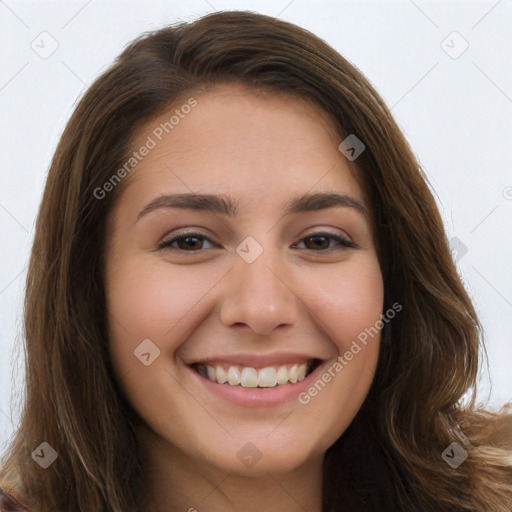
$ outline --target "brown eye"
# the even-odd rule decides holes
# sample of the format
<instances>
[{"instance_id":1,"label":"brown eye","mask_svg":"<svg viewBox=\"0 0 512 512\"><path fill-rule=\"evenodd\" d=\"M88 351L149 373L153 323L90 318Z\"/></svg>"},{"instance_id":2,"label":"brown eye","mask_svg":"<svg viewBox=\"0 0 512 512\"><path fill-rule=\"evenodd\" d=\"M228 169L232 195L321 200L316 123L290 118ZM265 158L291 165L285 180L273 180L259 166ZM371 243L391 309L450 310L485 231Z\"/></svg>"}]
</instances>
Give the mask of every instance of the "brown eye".
<instances>
[{"instance_id":1,"label":"brown eye","mask_svg":"<svg viewBox=\"0 0 512 512\"><path fill-rule=\"evenodd\" d=\"M176 240L178 243L178 247L185 250L190 249L200 249L202 246L202 241L199 237L187 236L188 237L183 237L179 238Z\"/></svg>"},{"instance_id":2,"label":"brown eye","mask_svg":"<svg viewBox=\"0 0 512 512\"><path fill-rule=\"evenodd\" d=\"M186 234L179 235L167 240L162 241L158 246L159 249L176 249L188 252L197 252L203 248L204 242L206 240L211 243L208 238L198 233L188 233ZM176 242L177 246L174 245Z\"/></svg>"},{"instance_id":3,"label":"brown eye","mask_svg":"<svg viewBox=\"0 0 512 512\"><path fill-rule=\"evenodd\" d=\"M322 252L330 250L335 248L335 246L341 246L340 248L356 248L355 244L341 237L327 233L315 233L317 234L310 235L302 239L305 243L306 249L312 250L316 252ZM331 245L330 243L331 239L336 241L339 243Z\"/></svg>"},{"instance_id":4,"label":"brown eye","mask_svg":"<svg viewBox=\"0 0 512 512\"><path fill-rule=\"evenodd\" d=\"M312 242L309 246L307 242L305 244L308 249L328 249L329 247L329 237L318 235L316 235L305 238L306 242L308 240Z\"/></svg>"}]
</instances>

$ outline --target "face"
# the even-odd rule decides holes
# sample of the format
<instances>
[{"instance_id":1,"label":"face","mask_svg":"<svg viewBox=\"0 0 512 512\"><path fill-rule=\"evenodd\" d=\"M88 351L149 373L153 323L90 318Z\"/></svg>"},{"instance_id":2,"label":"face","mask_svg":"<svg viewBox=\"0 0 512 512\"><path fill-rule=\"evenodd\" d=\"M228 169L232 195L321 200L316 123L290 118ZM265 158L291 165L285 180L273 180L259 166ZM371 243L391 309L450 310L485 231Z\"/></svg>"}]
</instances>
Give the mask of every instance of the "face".
<instances>
[{"instance_id":1,"label":"face","mask_svg":"<svg viewBox=\"0 0 512 512\"><path fill-rule=\"evenodd\" d=\"M383 284L368 209L349 163L337 148L340 140L323 112L304 101L251 93L241 87L222 85L195 96L196 106L182 110L177 124L159 140L157 128L174 114L179 105L141 129L135 150L151 138L156 144L137 165L108 220L105 276L110 351L118 383L144 424L139 433L147 448L168 459L245 475L291 471L319 458L348 427L365 399L375 371L379 347L379 334L361 344L357 336L380 321L383 303Z\"/></svg>"}]
</instances>

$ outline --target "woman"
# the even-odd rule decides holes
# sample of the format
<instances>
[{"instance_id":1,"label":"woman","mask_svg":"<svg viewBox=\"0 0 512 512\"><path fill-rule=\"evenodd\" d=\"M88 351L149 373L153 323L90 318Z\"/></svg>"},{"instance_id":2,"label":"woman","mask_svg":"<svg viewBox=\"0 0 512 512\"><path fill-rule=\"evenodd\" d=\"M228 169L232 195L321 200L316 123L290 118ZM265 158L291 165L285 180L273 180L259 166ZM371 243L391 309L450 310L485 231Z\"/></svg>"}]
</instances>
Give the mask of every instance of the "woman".
<instances>
[{"instance_id":1,"label":"woman","mask_svg":"<svg viewBox=\"0 0 512 512\"><path fill-rule=\"evenodd\" d=\"M294 25L252 13L230 11L148 34L131 44L108 71L93 84L69 121L51 166L40 211L27 281L25 320L27 347L27 399L21 425L0 470L4 499L32 511L294 510L323 511L509 511L512 500L511 415L480 410L461 399L476 383L482 329L451 258L440 215L420 167L384 103L361 73L321 40Z\"/></svg>"}]
</instances>

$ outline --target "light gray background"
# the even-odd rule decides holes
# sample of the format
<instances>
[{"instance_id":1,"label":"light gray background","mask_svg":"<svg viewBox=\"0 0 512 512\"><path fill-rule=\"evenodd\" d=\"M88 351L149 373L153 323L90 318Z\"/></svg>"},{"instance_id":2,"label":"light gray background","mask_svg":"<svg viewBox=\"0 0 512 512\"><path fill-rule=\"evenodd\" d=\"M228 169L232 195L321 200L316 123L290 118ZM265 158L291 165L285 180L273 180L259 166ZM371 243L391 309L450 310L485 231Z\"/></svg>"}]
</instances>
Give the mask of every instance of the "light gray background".
<instances>
[{"instance_id":1,"label":"light gray background","mask_svg":"<svg viewBox=\"0 0 512 512\"><path fill-rule=\"evenodd\" d=\"M178 21L188 21L213 10L250 9L299 24L323 38L359 68L382 95L429 176L444 218L448 237L457 237L468 250L457 264L466 287L475 303L486 333L490 372L482 372L479 398L484 402L489 396L492 378L491 407L496 408L512 398L510 321L512 317L512 279L509 266L512 261L512 0L466 1L428 1L424 0L376 1L236 0L152 1L61 1L57 2L0 0L0 232L1 236L0 295L0 453L19 422L19 395L24 375L21 327L23 289L34 223L50 161L60 135L78 97L136 35ZM50 49L49 36L39 36L46 30L58 43L57 51L44 60L31 47ZM467 40L469 48L458 56Z\"/></svg>"}]
</instances>

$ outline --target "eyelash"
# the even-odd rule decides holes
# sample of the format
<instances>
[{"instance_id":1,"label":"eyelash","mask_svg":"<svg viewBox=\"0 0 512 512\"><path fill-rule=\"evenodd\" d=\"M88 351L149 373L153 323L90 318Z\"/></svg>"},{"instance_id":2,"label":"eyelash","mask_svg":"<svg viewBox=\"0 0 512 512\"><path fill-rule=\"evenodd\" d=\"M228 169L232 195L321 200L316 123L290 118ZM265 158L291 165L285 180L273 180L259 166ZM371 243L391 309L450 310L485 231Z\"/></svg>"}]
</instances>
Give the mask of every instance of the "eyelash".
<instances>
[{"instance_id":1,"label":"eyelash","mask_svg":"<svg viewBox=\"0 0 512 512\"><path fill-rule=\"evenodd\" d=\"M168 240L164 240L158 244L158 249L163 250L176 250L184 252L201 252L203 249L186 251L175 247L171 247L171 243L188 238L195 238L208 240L213 244L209 238L200 233L194 232L187 233L179 234ZM315 237L323 237L332 239L338 241L341 248L336 250L343 250L349 248L356 248L356 245L340 236L325 232L316 232L302 238L300 241ZM312 249L305 249L315 252L330 252L334 250L332 246L326 249L321 249L317 251Z\"/></svg>"}]
</instances>

